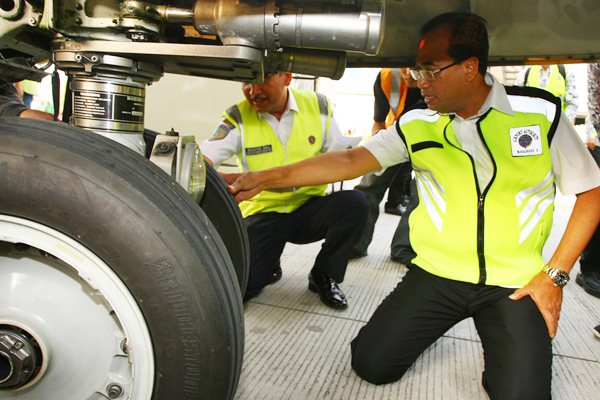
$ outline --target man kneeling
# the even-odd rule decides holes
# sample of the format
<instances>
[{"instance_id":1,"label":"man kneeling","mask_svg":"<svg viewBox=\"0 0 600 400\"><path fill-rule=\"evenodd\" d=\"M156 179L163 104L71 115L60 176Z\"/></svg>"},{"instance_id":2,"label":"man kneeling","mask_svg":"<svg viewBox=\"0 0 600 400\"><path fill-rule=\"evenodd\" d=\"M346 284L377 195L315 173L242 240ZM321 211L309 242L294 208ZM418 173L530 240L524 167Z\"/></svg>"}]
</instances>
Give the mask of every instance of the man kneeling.
<instances>
[{"instance_id":1,"label":"man kneeling","mask_svg":"<svg viewBox=\"0 0 600 400\"><path fill-rule=\"evenodd\" d=\"M310 272L308 288L319 295L322 302L331 308L342 309L347 307L346 297L337 284L343 281L349 257L366 221L368 203L363 194L357 191L342 191L325 195L326 184L268 191L263 191L260 195L239 204L247 226L250 245L250 273L244 301L254 297L267 285L277 282L282 274L280 259L286 242L302 244L325 240ZM215 166L235 155L241 170L249 172L285 165L312 157L333 148L342 148L343 137L333 118L330 103L326 97L315 92L295 90L288 87L291 81L291 73L281 72L266 76L263 83L244 83L242 87L245 98L225 112L222 121L211 137L202 144L202 151L206 159Z\"/></svg>"}]
</instances>

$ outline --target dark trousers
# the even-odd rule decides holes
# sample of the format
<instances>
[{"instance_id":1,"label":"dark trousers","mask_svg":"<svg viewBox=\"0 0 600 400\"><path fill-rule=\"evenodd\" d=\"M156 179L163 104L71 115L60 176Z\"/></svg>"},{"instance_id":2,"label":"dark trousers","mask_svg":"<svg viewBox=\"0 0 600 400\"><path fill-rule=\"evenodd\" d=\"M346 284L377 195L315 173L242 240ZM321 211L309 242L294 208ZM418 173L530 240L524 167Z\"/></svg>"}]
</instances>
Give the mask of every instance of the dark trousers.
<instances>
[{"instance_id":1,"label":"dark trousers","mask_svg":"<svg viewBox=\"0 0 600 400\"><path fill-rule=\"evenodd\" d=\"M390 247L391 256L392 260L400 262L408 266L416 255L410 244L409 233L409 225L408 221L413 210L417 207L419 200L416 184L416 180L412 179L410 183L410 200L402 217L394 233Z\"/></svg>"},{"instance_id":2,"label":"dark trousers","mask_svg":"<svg viewBox=\"0 0 600 400\"><path fill-rule=\"evenodd\" d=\"M363 228L367 214L367 201L361 192L350 190L337 192L321 197L314 197L295 211L287 214L273 213L263 213L244 218L248 231L251 257L249 279L245 299L255 296L265 286L270 283L274 270L280 266L280 258L286 243L305 244L325 239L312 267L317 268L339 283L343 282L349 257L359 235Z\"/></svg>"},{"instance_id":3,"label":"dark trousers","mask_svg":"<svg viewBox=\"0 0 600 400\"><path fill-rule=\"evenodd\" d=\"M580 260L580 268L581 272L585 273L589 272L596 271L600 272L600 226L595 231L591 239L585 248L581 255Z\"/></svg>"},{"instance_id":4,"label":"dark trousers","mask_svg":"<svg viewBox=\"0 0 600 400\"><path fill-rule=\"evenodd\" d=\"M410 196L410 185L412 168L410 163L406 162L392 167L390 168L396 169L396 174L392 177L392 181L388 186L388 194L386 202L386 205L391 206L397 206L405 202L405 197Z\"/></svg>"},{"instance_id":5,"label":"dark trousers","mask_svg":"<svg viewBox=\"0 0 600 400\"><path fill-rule=\"evenodd\" d=\"M595 231L592 237L582 253L580 259L580 268L583 273L596 271L600 272L600 225ZM596 146L595 150L589 150L597 164L600 168L600 147Z\"/></svg>"},{"instance_id":6,"label":"dark trousers","mask_svg":"<svg viewBox=\"0 0 600 400\"><path fill-rule=\"evenodd\" d=\"M408 162L389 167L380 175L369 173L363 176L359 184L354 189L362 192L366 195L369 206L369 211L365 227L355 247L355 252L361 253L366 251L372 240L376 221L379 215L379 205L389 187L387 202L391 205L397 205L402 203L403 197L410 195L411 168L411 164Z\"/></svg>"},{"instance_id":7,"label":"dark trousers","mask_svg":"<svg viewBox=\"0 0 600 400\"><path fill-rule=\"evenodd\" d=\"M546 400L550 399L552 352L551 341L544 320L532 299L528 296L516 302L507 297L514 289L472 284L445 279L432 275L417 267L412 267L390 295L385 299L351 344L352 356L352 366L360 377L372 383L381 384L392 382L401 378L422 352L459 321L469 317L473 318L483 347L485 365L484 386L492 399L541 399Z\"/></svg>"}]
</instances>

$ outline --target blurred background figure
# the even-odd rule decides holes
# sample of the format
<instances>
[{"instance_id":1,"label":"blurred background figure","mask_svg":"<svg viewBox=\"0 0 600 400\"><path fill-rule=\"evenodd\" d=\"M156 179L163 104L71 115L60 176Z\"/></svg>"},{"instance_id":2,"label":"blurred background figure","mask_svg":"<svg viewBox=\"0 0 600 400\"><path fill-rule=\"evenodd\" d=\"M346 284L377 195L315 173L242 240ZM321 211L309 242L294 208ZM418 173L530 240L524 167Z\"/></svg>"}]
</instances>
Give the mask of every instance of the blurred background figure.
<instances>
[{"instance_id":1,"label":"blurred background figure","mask_svg":"<svg viewBox=\"0 0 600 400\"><path fill-rule=\"evenodd\" d=\"M405 212L410 198L411 167L409 161L389 168L382 172L366 174L355 188L365 194L369 202L369 213L365 227L358 242L355 246L351 258L363 257L369 255L367 250L373 236L374 227L379 215L379 206L387 189L388 195L384 209L386 213L402 216ZM373 87L374 97L375 97L372 135L390 126L403 112L422 99L416 81L410 76L409 68L383 68L378 74Z\"/></svg>"},{"instance_id":2,"label":"blurred background figure","mask_svg":"<svg viewBox=\"0 0 600 400\"><path fill-rule=\"evenodd\" d=\"M33 81L29 80L25 80L15 83L15 85L24 104L28 109L32 109L32 104L34 97L38 95L38 82Z\"/></svg>"},{"instance_id":3,"label":"blurred background figure","mask_svg":"<svg viewBox=\"0 0 600 400\"><path fill-rule=\"evenodd\" d=\"M600 150L598 138L598 133L600 130L600 63L588 64L588 117L586 121L587 147L599 167L600 167ZM582 253L580 259L580 271L576 277L576 281L587 293L600 298L600 229L597 228L590 241Z\"/></svg>"},{"instance_id":4,"label":"blurred background figure","mask_svg":"<svg viewBox=\"0 0 600 400\"><path fill-rule=\"evenodd\" d=\"M554 65L533 66L523 69L518 75L516 81L516 86L527 86L540 88L545 90L560 98L563 110L571 123L574 125L578 106L578 97L575 77L573 73L567 70L563 64L552 64Z\"/></svg>"},{"instance_id":5,"label":"blurred background figure","mask_svg":"<svg viewBox=\"0 0 600 400\"><path fill-rule=\"evenodd\" d=\"M22 99L19 95L17 88L14 83L5 83L0 85L0 116L17 116L27 118L50 120L54 120L54 116L52 114L45 112L31 109L25 105Z\"/></svg>"}]
</instances>

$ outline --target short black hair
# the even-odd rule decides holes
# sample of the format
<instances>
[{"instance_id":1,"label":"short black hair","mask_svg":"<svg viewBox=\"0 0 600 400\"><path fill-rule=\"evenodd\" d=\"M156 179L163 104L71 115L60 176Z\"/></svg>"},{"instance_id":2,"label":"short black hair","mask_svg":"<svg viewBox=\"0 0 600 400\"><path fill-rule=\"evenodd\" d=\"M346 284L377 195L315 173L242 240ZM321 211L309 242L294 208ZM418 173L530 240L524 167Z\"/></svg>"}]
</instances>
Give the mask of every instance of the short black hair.
<instances>
[{"instance_id":1,"label":"short black hair","mask_svg":"<svg viewBox=\"0 0 600 400\"><path fill-rule=\"evenodd\" d=\"M473 13L449 12L434 17L421 27L421 36L440 26L446 25L450 27L451 31L451 41L449 46L448 55L456 61L463 61L473 56L479 59L479 73L485 75L488 64L488 59L489 43L485 19Z\"/></svg>"}]
</instances>

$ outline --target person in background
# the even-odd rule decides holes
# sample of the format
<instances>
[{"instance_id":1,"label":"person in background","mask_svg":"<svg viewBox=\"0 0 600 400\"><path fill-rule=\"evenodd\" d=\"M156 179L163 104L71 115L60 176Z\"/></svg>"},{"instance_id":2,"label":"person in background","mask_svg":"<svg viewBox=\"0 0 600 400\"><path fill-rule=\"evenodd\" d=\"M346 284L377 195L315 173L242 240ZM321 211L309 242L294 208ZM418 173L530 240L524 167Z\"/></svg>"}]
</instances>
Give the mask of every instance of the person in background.
<instances>
[{"instance_id":1,"label":"person in background","mask_svg":"<svg viewBox=\"0 0 600 400\"><path fill-rule=\"evenodd\" d=\"M555 64L551 65L533 66L521 70L516 79L516 85L521 86L537 87L548 91L554 95L560 98L562 108L570 122L574 125L578 107L578 96L574 74L570 71L562 64Z\"/></svg>"},{"instance_id":2,"label":"person in background","mask_svg":"<svg viewBox=\"0 0 600 400\"><path fill-rule=\"evenodd\" d=\"M342 309L347 307L347 298L338 285L343 281L351 251L363 228L367 214L367 203L363 193L354 190L334 192L325 196L326 184L300 187L292 186L275 190L265 190L258 196L239 204L247 227L250 245L250 271L245 301L255 296L266 286L281 279L280 258L286 242L301 244L325 240L309 274L309 289L319 295L321 301L328 307ZM242 88L245 98L225 112L221 123L210 138L201 144L202 154L216 167L232 156L236 156L241 170L250 173L310 158L334 148L344 148L344 139L333 117L330 101L322 94L288 88L292 75L286 71L267 75L262 83L244 83Z\"/></svg>"},{"instance_id":3,"label":"person in background","mask_svg":"<svg viewBox=\"0 0 600 400\"><path fill-rule=\"evenodd\" d=\"M588 116L586 120L586 130L587 140L586 145L589 150L599 166L600 164L600 142L598 138L598 134L600 131L600 63L588 64L587 74L588 100Z\"/></svg>"},{"instance_id":4,"label":"person in background","mask_svg":"<svg viewBox=\"0 0 600 400\"><path fill-rule=\"evenodd\" d=\"M54 115L41 111L29 109L22 101L14 84L9 82L7 83L0 84L0 116L17 116L27 118L47 120L54 120Z\"/></svg>"},{"instance_id":5,"label":"person in background","mask_svg":"<svg viewBox=\"0 0 600 400\"><path fill-rule=\"evenodd\" d=\"M588 149L594 158L599 168L600 166L600 143L598 140L598 132L600 132L600 63L588 64L588 117L586 121L586 131L588 139L586 145ZM580 266L580 271L576 277L576 281L585 291L593 296L600 298L600 226L594 233L590 241L583 251L579 260ZM600 324L592 329L596 337L600 338Z\"/></svg>"},{"instance_id":6,"label":"person in background","mask_svg":"<svg viewBox=\"0 0 600 400\"><path fill-rule=\"evenodd\" d=\"M483 387L492 399L549 399L551 395L552 363L552 339L557 332L564 285L569 281L568 274L600 221L600 172L564 113L557 98L538 88L506 87L486 71L489 45L485 20L472 13L446 13L433 18L422 27L412 76L417 80L427 108L416 108L407 112L393 125L359 147L342 152L331 152L290 165L254 173L224 175L238 201L250 198L262 190L311 185L354 178L395 164L410 161L416 176L419 202L409 216L411 245L416 255L402 280L384 300L351 343L352 366L359 376L376 385L399 380L423 352L455 324L467 318L473 318L484 352ZM549 260L543 260L542 251L551 227L556 186L565 194L576 194L577 198L562 238Z\"/></svg>"},{"instance_id":7,"label":"person in background","mask_svg":"<svg viewBox=\"0 0 600 400\"><path fill-rule=\"evenodd\" d=\"M388 195L384 210L388 213L401 216L406 210L410 196L411 167L409 162L389 167L382 173L369 173L365 175L354 189L364 192L369 202L369 213L366 224L361 236L353 250L352 258L368 256L368 247L372 240L375 225L379 215L379 205L387 189ZM411 77L408 68L383 68L378 74L373 87L375 101L372 134L375 135L379 131L392 125L401 114L422 99L419 90L416 86L417 82Z\"/></svg>"},{"instance_id":8,"label":"person in background","mask_svg":"<svg viewBox=\"0 0 600 400\"><path fill-rule=\"evenodd\" d=\"M25 105L28 109L31 109L34 97L38 95L38 87L39 83L35 81L28 80L25 80L15 83L15 85Z\"/></svg>"}]
</instances>

